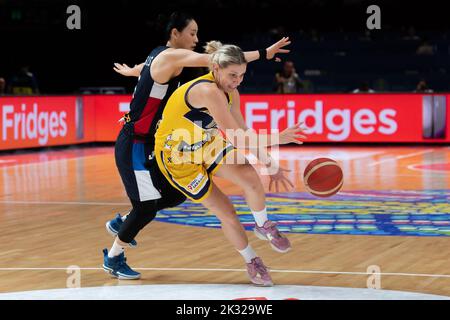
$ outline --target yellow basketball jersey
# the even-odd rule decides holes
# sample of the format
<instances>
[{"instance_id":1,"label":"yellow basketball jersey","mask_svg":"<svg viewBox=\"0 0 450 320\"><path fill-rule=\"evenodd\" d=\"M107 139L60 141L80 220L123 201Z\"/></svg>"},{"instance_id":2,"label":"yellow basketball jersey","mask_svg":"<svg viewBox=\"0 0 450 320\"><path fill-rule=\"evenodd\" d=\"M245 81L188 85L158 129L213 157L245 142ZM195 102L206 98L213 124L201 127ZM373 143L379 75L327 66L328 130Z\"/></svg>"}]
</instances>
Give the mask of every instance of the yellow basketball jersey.
<instances>
[{"instance_id":1,"label":"yellow basketball jersey","mask_svg":"<svg viewBox=\"0 0 450 320\"><path fill-rule=\"evenodd\" d=\"M165 107L155 135L155 145L163 150L177 150L184 153L194 152L202 148L204 144L211 140L212 137L219 134L216 123L206 108L196 108L188 103L187 98L190 89L195 85L202 82L214 82L214 75L210 72L183 85L176 89L169 99ZM231 95L227 94L229 106L232 104Z\"/></svg>"},{"instance_id":2,"label":"yellow basketball jersey","mask_svg":"<svg viewBox=\"0 0 450 320\"><path fill-rule=\"evenodd\" d=\"M186 97L193 86L202 82L215 82L212 73L208 73L181 86L171 95L165 107L155 135L155 156L159 169L173 187L182 192L194 202L200 202L208 196L212 189L211 177L222 165L227 158L236 152L234 146L225 140L221 135L214 120L206 108L198 109L188 103ZM229 106L231 106L231 97L227 94Z\"/></svg>"}]
</instances>

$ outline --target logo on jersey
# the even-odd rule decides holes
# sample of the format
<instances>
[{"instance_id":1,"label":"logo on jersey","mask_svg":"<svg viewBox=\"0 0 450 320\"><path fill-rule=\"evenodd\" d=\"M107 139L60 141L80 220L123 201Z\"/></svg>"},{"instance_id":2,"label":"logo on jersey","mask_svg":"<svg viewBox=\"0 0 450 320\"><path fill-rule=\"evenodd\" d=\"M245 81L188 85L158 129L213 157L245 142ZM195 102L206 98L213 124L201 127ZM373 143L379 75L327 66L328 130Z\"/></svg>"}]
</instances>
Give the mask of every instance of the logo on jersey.
<instances>
[{"instance_id":1,"label":"logo on jersey","mask_svg":"<svg viewBox=\"0 0 450 320\"><path fill-rule=\"evenodd\" d=\"M204 175L200 173L187 187L188 190L195 190L203 179L204 177Z\"/></svg>"}]
</instances>

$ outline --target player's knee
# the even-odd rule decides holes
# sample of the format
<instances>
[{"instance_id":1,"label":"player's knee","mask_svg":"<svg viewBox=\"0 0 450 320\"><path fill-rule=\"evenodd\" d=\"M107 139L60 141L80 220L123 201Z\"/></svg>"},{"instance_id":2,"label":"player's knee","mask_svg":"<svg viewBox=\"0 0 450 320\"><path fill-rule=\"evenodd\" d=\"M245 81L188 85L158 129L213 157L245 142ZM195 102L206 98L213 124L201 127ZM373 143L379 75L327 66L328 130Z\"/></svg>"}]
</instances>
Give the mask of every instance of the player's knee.
<instances>
[{"instance_id":1,"label":"player's knee","mask_svg":"<svg viewBox=\"0 0 450 320\"><path fill-rule=\"evenodd\" d=\"M137 220L138 221L137 225L140 229L142 228L154 219L157 213L157 209L156 202L155 200L151 200L149 201L145 201L141 202L134 206L136 212Z\"/></svg>"},{"instance_id":2,"label":"player's knee","mask_svg":"<svg viewBox=\"0 0 450 320\"><path fill-rule=\"evenodd\" d=\"M221 222L221 224L232 225L239 224L240 222L236 214L236 212L233 208L233 210L229 211L226 213L222 214L219 216L218 217Z\"/></svg>"},{"instance_id":3,"label":"player's knee","mask_svg":"<svg viewBox=\"0 0 450 320\"><path fill-rule=\"evenodd\" d=\"M217 216L219 220L226 220L230 219L230 217L236 216L236 211L233 205L230 201L218 201L215 197L214 199L208 198L202 204Z\"/></svg>"},{"instance_id":4,"label":"player's knee","mask_svg":"<svg viewBox=\"0 0 450 320\"><path fill-rule=\"evenodd\" d=\"M145 201L141 202L132 200L133 209L124 222L121 227L118 236L120 240L126 243L130 243L134 239L141 229L142 229L155 218L157 212L156 207L156 201L152 200L150 201Z\"/></svg>"},{"instance_id":5,"label":"player's knee","mask_svg":"<svg viewBox=\"0 0 450 320\"><path fill-rule=\"evenodd\" d=\"M219 221L220 219L222 223L233 224L231 223L236 223L237 220L238 222L237 215L235 208L232 204L231 202L226 205L216 209L214 212L221 213L218 215Z\"/></svg>"}]
</instances>

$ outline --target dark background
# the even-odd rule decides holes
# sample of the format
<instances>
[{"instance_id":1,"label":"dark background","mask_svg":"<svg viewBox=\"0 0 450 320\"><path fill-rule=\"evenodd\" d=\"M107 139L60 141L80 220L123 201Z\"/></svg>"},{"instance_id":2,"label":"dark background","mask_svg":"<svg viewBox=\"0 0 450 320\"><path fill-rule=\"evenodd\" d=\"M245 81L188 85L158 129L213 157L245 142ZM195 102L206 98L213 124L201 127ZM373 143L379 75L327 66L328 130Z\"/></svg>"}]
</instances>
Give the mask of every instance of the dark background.
<instances>
[{"instance_id":1,"label":"dark background","mask_svg":"<svg viewBox=\"0 0 450 320\"><path fill-rule=\"evenodd\" d=\"M216 39L241 45L244 50L255 49L245 40L254 33L270 33L271 29L282 26L286 35L294 35L314 29L320 32L332 32L337 31L362 33L366 32L367 7L372 4L380 5L382 30L373 30L375 38L389 32L405 32L411 25L419 32L428 31L438 34L446 34L449 29L448 11L443 1L433 1L413 2L409 1L319 0L294 1L280 0L265 0L153 1L112 1L46 0L12 1L0 0L0 77L8 78L23 64L29 64L33 73L37 76L41 92L51 94L72 93L84 86L124 86L130 93L136 80L119 76L112 69L113 61L132 65L143 62L153 47L164 43L162 31L156 28L155 22L159 13L169 14L175 10L192 12L199 25L199 51L206 40ZM66 8L73 3L81 7L81 30L67 30L66 25L67 16Z\"/></svg>"}]
</instances>

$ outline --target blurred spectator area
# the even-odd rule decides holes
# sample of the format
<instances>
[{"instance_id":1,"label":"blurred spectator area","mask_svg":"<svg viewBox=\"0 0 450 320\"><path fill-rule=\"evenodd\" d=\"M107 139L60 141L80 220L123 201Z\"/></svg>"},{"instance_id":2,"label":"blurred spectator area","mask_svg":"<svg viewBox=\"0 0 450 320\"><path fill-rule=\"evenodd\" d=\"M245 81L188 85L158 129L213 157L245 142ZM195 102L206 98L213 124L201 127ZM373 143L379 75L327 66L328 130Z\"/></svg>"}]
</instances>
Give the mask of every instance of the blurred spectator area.
<instances>
[{"instance_id":1,"label":"blurred spectator area","mask_svg":"<svg viewBox=\"0 0 450 320\"><path fill-rule=\"evenodd\" d=\"M309 32L288 33L292 40L291 52L286 59L292 60L300 77L304 82L303 92L350 92L364 80L377 92L410 92L414 91L418 82L423 78L436 91L450 91L450 44L446 33L420 32L414 37L407 36L409 31L401 32L376 31L372 32L334 32L318 33L314 30ZM282 63L268 62L258 62L249 65L241 91L245 93L267 93L272 91L273 74L282 67ZM239 44L245 49L263 47L274 40L273 36L261 33L245 36ZM423 44L424 38L433 49L433 54L422 55L417 54L417 49Z\"/></svg>"},{"instance_id":2,"label":"blurred spectator area","mask_svg":"<svg viewBox=\"0 0 450 320\"><path fill-rule=\"evenodd\" d=\"M378 0L301 0L195 0L143 1L138 4L125 0L94 1L82 0L71 1L51 0L0 0L0 33L3 39L0 60L0 74L10 86L16 69L26 62L30 64L39 81L39 88L42 93L61 94L79 92L79 88L89 86L102 87L125 86L126 93L133 91L137 79L120 77L111 70L114 62L133 64L143 62L153 47L163 44L163 32L157 28L158 15L178 10L192 12L199 25L199 42L196 51L201 52L205 41L216 39L241 46L245 50L263 49L287 34L293 40L290 54L280 56L284 60L292 60L302 83L301 93L351 92L364 81L377 92L413 92L422 78L435 92L450 91L450 54L449 39L450 22L444 1L410 2ZM250 64L241 89L242 93L274 93L273 75L282 68L283 63L257 61ZM67 30L66 21L68 15L66 11L69 4L78 4L82 12L82 30ZM381 30L366 30L367 7L375 3L381 7ZM118 35L127 35L119 41ZM86 92L99 92L97 88Z\"/></svg>"},{"instance_id":3,"label":"blurred spectator area","mask_svg":"<svg viewBox=\"0 0 450 320\"><path fill-rule=\"evenodd\" d=\"M79 88L78 93L83 94L125 94L126 92L125 88L123 87L83 87Z\"/></svg>"}]
</instances>

